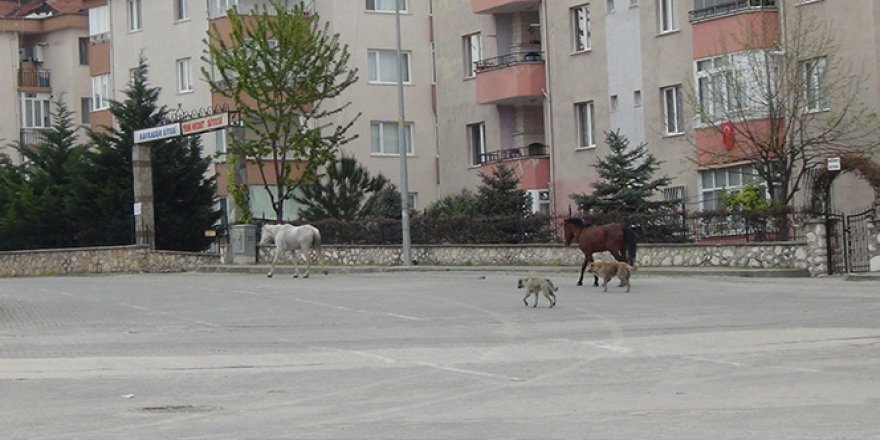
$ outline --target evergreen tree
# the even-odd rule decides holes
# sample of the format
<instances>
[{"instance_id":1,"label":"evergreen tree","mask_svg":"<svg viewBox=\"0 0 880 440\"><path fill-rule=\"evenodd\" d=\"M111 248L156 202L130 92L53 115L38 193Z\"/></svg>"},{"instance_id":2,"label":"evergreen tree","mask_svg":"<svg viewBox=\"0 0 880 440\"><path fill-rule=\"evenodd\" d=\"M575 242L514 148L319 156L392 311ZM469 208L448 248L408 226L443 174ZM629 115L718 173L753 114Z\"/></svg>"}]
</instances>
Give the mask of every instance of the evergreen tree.
<instances>
[{"instance_id":1,"label":"evergreen tree","mask_svg":"<svg viewBox=\"0 0 880 440\"><path fill-rule=\"evenodd\" d=\"M606 141L611 151L609 155L598 161L594 166L600 179L592 184L593 190L592 194L576 194L570 195L582 212L587 213L592 210L613 211L620 213L630 213L650 211L658 206L658 202L649 200L656 192L670 183L671 179L667 177L653 179L653 174L659 169L660 161L647 151L646 144L641 144L634 148L629 148L629 140L618 131L606 133Z\"/></svg>"},{"instance_id":2,"label":"evergreen tree","mask_svg":"<svg viewBox=\"0 0 880 440\"><path fill-rule=\"evenodd\" d=\"M480 173L482 184L478 189L475 207L476 213L485 216L525 216L530 213L531 199L530 195L523 190L518 189L519 179L512 168L499 163L490 174Z\"/></svg>"},{"instance_id":3,"label":"evergreen tree","mask_svg":"<svg viewBox=\"0 0 880 440\"><path fill-rule=\"evenodd\" d=\"M21 167L15 166L6 155L0 154L0 250L14 250L27 249L33 247L32 241L37 235L36 223L37 217L34 209L35 199L31 187L28 183Z\"/></svg>"},{"instance_id":4,"label":"evergreen tree","mask_svg":"<svg viewBox=\"0 0 880 440\"><path fill-rule=\"evenodd\" d=\"M134 131L163 124L169 112L166 107L157 105L160 89L147 85L148 65L142 56L129 84L123 101L110 101L110 110L117 122L117 127L106 127L102 132L90 131L89 135L94 145L94 150L86 153L86 162L75 186L81 201L80 216L86 223L82 229L83 240L98 245L128 244L133 242L133 174L131 161ZM214 208L215 181L213 177L207 177L211 159L202 157L200 143L197 137L156 141L151 143L151 157L153 172L156 245L158 249L195 251L204 250L210 243L210 238L205 237L204 231L211 228L220 215Z\"/></svg>"},{"instance_id":5,"label":"evergreen tree","mask_svg":"<svg viewBox=\"0 0 880 440\"><path fill-rule=\"evenodd\" d=\"M76 245L74 233L78 222L71 214L69 206L76 202L71 189L72 175L85 147L76 143L76 129L73 123L73 114L61 98L54 102L55 110L52 115L53 126L44 132L44 140L36 146L18 144L14 146L26 161L21 167L34 198L32 207L35 218L34 228L38 231L32 238L33 248L54 248Z\"/></svg>"},{"instance_id":6,"label":"evergreen tree","mask_svg":"<svg viewBox=\"0 0 880 440\"><path fill-rule=\"evenodd\" d=\"M294 194L293 199L304 206L301 215L308 220L318 220L329 218L340 220L353 220L370 216L376 214L379 207L377 203L382 195L386 193L384 201L388 199L387 190L393 186L383 175L371 176L369 172L352 157L344 156L327 168L324 176L301 188L301 194ZM400 206L399 199L399 193L394 189L398 199L398 215Z\"/></svg>"},{"instance_id":7,"label":"evergreen tree","mask_svg":"<svg viewBox=\"0 0 880 440\"><path fill-rule=\"evenodd\" d=\"M429 206L426 210L427 216L433 220L436 220L463 215L472 215L475 209L476 201L476 195L464 188L461 193L448 195L438 200Z\"/></svg>"}]
</instances>

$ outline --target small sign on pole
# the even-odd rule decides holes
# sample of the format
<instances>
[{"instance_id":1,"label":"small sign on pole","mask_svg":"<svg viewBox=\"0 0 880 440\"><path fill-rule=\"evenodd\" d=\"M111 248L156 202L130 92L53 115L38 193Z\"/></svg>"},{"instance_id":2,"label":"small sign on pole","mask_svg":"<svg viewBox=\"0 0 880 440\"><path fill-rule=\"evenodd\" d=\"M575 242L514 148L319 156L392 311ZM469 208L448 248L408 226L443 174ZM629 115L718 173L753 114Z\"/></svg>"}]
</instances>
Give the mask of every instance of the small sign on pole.
<instances>
[{"instance_id":1,"label":"small sign on pole","mask_svg":"<svg viewBox=\"0 0 880 440\"><path fill-rule=\"evenodd\" d=\"M143 206L141 202L138 202L133 204L133 214L136 216L138 216L142 214L142 206Z\"/></svg>"},{"instance_id":2,"label":"small sign on pole","mask_svg":"<svg viewBox=\"0 0 880 440\"><path fill-rule=\"evenodd\" d=\"M840 157L831 157L827 158L827 170L830 171L837 171L841 170L841 161Z\"/></svg>"}]
</instances>

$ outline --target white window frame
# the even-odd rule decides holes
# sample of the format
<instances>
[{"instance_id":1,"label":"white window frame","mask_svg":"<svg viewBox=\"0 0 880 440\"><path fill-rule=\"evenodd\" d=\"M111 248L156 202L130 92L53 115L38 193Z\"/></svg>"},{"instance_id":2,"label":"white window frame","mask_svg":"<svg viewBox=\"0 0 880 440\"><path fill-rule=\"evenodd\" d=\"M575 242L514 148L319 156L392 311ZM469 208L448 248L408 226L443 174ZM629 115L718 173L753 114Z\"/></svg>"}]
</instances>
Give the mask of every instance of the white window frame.
<instances>
[{"instance_id":1,"label":"white window frame","mask_svg":"<svg viewBox=\"0 0 880 440\"><path fill-rule=\"evenodd\" d=\"M802 63L804 87L804 100L807 110L811 112L830 111L827 88L827 57L818 57L807 60Z\"/></svg>"},{"instance_id":2,"label":"white window frame","mask_svg":"<svg viewBox=\"0 0 880 440\"><path fill-rule=\"evenodd\" d=\"M679 29L678 25L676 0L657 0L658 26L659 32L662 34L678 31Z\"/></svg>"},{"instance_id":3,"label":"white window frame","mask_svg":"<svg viewBox=\"0 0 880 440\"><path fill-rule=\"evenodd\" d=\"M142 0L127 0L128 29L131 32L141 31L143 27Z\"/></svg>"},{"instance_id":4,"label":"white window frame","mask_svg":"<svg viewBox=\"0 0 880 440\"><path fill-rule=\"evenodd\" d=\"M666 136L684 134L683 94L681 84L661 88L661 97L663 105L663 117L664 133Z\"/></svg>"},{"instance_id":5,"label":"white window frame","mask_svg":"<svg viewBox=\"0 0 880 440\"><path fill-rule=\"evenodd\" d=\"M419 209L418 204L418 193L413 192L409 192L411 193L408 193L408 206L410 210L417 210Z\"/></svg>"},{"instance_id":6,"label":"white window frame","mask_svg":"<svg viewBox=\"0 0 880 440\"><path fill-rule=\"evenodd\" d=\"M89 33L90 41L103 41L109 33L110 29L109 6L106 5L90 8L89 9Z\"/></svg>"},{"instance_id":7,"label":"white window frame","mask_svg":"<svg viewBox=\"0 0 880 440\"><path fill-rule=\"evenodd\" d=\"M189 15L188 6L188 0L174 0L174 7L175 21L185 21L190 19Z\"/></svg>"},{"instance_id":8,"label":"white window frame","mask_svg":"<svg viewBox=\"0 0 880 440\"><path fill-rule=\"evenodd\" d=\"M382 155L399 156L398 131L397 121L371 121L370 125L371 133L371 155ZM414 128L412 122L406 122L404 125L404 142L408 157L414 155L413 144L413 132ZM393 132L395 136L393 140L388 138L389 131Z\"/></svg>"},{"instance_id":9,"label":"white window frame","mask_svg":"<svg viewBox=\"0 0 880 440\"><path fill-rule=\"evenodd\" d=\"M695 65L696 86L697 98L701 111L699 115L702 123L710 123L720 118L724 119L736 110L742 99L738 76L732 56L728 55L720 56L696 60ZM702 115L708 115L713 119L709 121L702 120Z\"/></svg>"},{"instance_id":10,"label":"white window frame","mask_svg":"<svg viewBox=\"0 0 880 440\"><path fill-rule=\"evenodd\" d=\"M596 148L595 121L595 106L594 101L586 101L574 104L574 111L576 119L577 136L578 144L577 149L581 149Z\"/></svg>"},{"instance_id":11,"label":"white window frame","mask_svg":"<svg viewBox=\"0 0 880 440\"><path fill-rule=\"evenodd\" d=\"M189 93L193 91L191 58L176 59L176 66L178 89L178 93Z\"/></svg>"},{"instance_id":12,"label":"white window frame","mask_svg":"<svg viewBox=\"0 0 880 440\"><path fill-rule=\"evenodd\" d=\"M396 50L368 49L369 83L376 84L397 84L398 71ZM410 52L402 51L403 64L405 69L403 83L406 84L411 84L411 67ZM390 66L382 64L381 60L383 59L382 55L391 55L395 62ZM393 77L389 79L386 72L390 69L393 73Z\"/></svg>"},{"instance_id":13,"label":"white window frame","mask_svg":"<svg viewBox=\"0 0 880 440\"><path fill-rule=\"evenodd\" d=\"M486 129L484 121L467 125L467 132L468 144L471 166L478 166L483 163L487 152L486 139Z\"/></svg>"},{"instance_id":14,"label":"white window frame","mask_svg":"<svg viewBox=\"0 0 880 440\"><path fill-rule=\"evenodd\" d=\"M52 124L51 111L51 96L48 94L38 93L26 93L21 95L21 127L25 129L42 129L51 128Z\"/></svg>"},{"instance_id":15,"label":"white window frame","mask_svg":"<svg viewBox=\"0 0 880 440\"><path fill-rule=\"evenodd\" d=\"M477 69L477 65L482 59L482 54L481 33L473 33L462 37L463 60L464 66L464 74L465 78L471 78L475 77Z\"/></svg>"},{"instance_id":16,"label":"white window frame","mask_svg":"<svg viewBox=\"0 0 880 440\"><path fill-rule=\"evenodd\" d=\"M753 183L757 181L754 171L751 165L741 165L737 166L704 170L699 171L700 193L700 208L705 211L719 210L724 208L721 196L722 193L727 193L739 191L746 184ZM723 177L723 182L720 181L719 177Z\"/></svg>"},{"instance_id":17,"label":"white window frame","mask_svg":"<svg viewBox=\"0 0 880 440\"><path fill-rule=\"evenodd\" d=\"M366 0L365 10L370 12L391 13L396 13L396 0ZM401 13L408 13L408 0L401 0Z\"/></svg>"},{"instance_id":18,"label":"white window frame","mask_svg":"<svg viewBox=\"0 0 880 440\"><path fill-rule=\"evenodd\" d=\"M100 75L91 77L92 91L92 111L97 111L109 108L110 92L111 88L110 83L110 74Z\"/></svg>"},{"instance_id":19,"label":"white window frame","mask_svg":"<svg viewBox=\"0 0 880 440\"><path fill-rule=\"evenodd\" d=\"M227 15L227 11L232 8L238 4L238 0L209 0L209 18L223 17Z\"/></svg>"},{"instance_id":20,"label":"white window frame","mask_svg":"<svg viewBox=\"0 0 880 440\"><path fill-rule=\"evenodd\" d=\"M591 27L589 11L589 4L584 4L570 8L572 51L574 53L579 53L591 50Z\"/></svg>"}]
</instances>

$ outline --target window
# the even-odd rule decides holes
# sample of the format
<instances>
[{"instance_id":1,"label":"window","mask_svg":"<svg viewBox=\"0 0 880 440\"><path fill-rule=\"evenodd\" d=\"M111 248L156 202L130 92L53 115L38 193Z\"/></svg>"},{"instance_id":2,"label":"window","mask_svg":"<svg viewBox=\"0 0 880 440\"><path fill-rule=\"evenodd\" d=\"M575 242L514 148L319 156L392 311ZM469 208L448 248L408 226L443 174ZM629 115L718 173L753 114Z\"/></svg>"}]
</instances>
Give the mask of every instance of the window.
<instances>
[{"instance_id":1,"label":"window","mask_svg":"<svg viewBox=\"0 0 880 440\"><path fill-rule=\"evenodd\" d=\"M396 0L366 0L366 11L385 12L396 12ZM401 4L400 8L401 12L407 12L407 0L401 0Z\"/></svg>"},{"instance_id":2,"label":"window","mask_svg":"<svg viewBox=\"0 0 880 440\"><path fill-rule=\"evenodd\" d=\"M89 35L91 41L102 41L110 31L109 12L109 6L104 5L92 8L89 8Z\"/></svg>"},{"instance_id":3,"label":"window","mask_svg":"<svg viewBox=\"0 0 880 440\"><path fill-rule=\"evenodd\" d=\"M89 38L83 37L78 39L78 43L79 65L88 65L88 58Z\"/></svg>"},{"instance_id":4,"label":"window","mask_svg":"<svg viewBox=\"0 0 880 440\"><path fill-rule=\"evenodd\" d=\"M718 119L730 119L729 114L744 102L735 70L735 65L728 56L723 56L696 61L697 90L702 122L711 122Z\"/></svg>"},{"instance_id":5,"label":"window","mask_svg":"<svg viewBox=\"0 0 880 440\"><path fill-rule=\"evenodd\" d=\"M215 132L216 153L221 154L226 154L228 147L228 140L227 129L223 129Z\"/></svg>"},{"instance_id":6,"label":"window","mask_svg":"<svg viewBox=\"0 0 880 440\"><path fill-rule=\"evenodd\" d=\"M368 50L369 72L369 82L378 83L398 83L398 76L397 54L395 50ZM403 74L402 83L410 83L409 52L402 52Z\"/></svg>"},{"instance_id":7,"label":"window","mask_svg":"<svg viewBox=\"0 0 880 440\"><path fill-rule=\"evenodd\" d=\"M724 209L724 205L722 201L722 194L739 190L745 184L754 182L756 179L751 166L738 166L728 168L700 171L701 183L701 204L703 210L719 210Z\"/></svg>"},{"instance_id":8,"label":"window","mask_svg":"<svg viewBox=\"0 0 880 440\"><path fill-rule=\"evenodd\" d=\"M826 68L827 60L824 56L803 62L803 71L805 90L805 100L808 110L816 111L829 110L829 105L827 95Z\"/></svg>"},{"instance_id":9,"label":"window","mask_svg":"<svg viewBox=\"0 0 880 440\"><path fill-rule=\"evenodd\" d=\"M209 18L214 18L219 17L226 16L227 10L231 9L237 5L238 0L209 0Z\"/></svg>"},{"instance_id":10,"label":"window","mask_svg":"<svg viewBox=\"0 0 880 440\"><path fill-rule=\"evenodd\" d=\"M188 10L188 0L174 0L175 4L174 3L175 9L175 21L181 21L189 19Z\"/></svg>"},{"instance_id":11,"label":"window","mask_svg":"<svg viewBox=\"0 0 880 440\"><path fill-rule=\"evenodd\" d=\"M642 98L641 91L637 90L633 92L634 107L641 107L642 103Z\"/></svg>"},{"instance_id":12,"label":"window","mask_svg":"<svg viewBox=\"0 0 880 440\"><path fill-rule=\"evenodd\" d=\"M141 0L127 0L127 11L128 15L129 31L137 31L142 29Z\"/></svg>"},{"instance_id":13,"label":"window","mask_svg":"<svg viewBox=\"0 0 880 440\"><path fill-rule=\"evenodd\" d=\"M678 30L678 26L676 16L676 9L675 4L677 0L658 0L658 20L659 28L661 33L669 32Z\"/></svg>"},{"instance_id":14,"label":"window","mask_svg":"<svg viewBox=\"0 0 880 440\"><path fill-rule=\"evenodd\" d=\"M615 7L614 0L606 0L606 7L607 13L613 13L615 9Z\"/></svg>"},{"instance_id":15,"label":"window","mask_svg":"<svg viewBox=\"0 0 880 440\"><path fill-rule=\"evenodd\" d=\"M584 4L570 9L572 36L572 48L573 52L582 52L590 49L590 21L588 4Z\"/></svg>"},{"instance_id":16,"label":"window","mask_svg":"<svg viewBox=\"0 0 880 440\"><path fill-rule=\"evenodd\" d=\"M92 105L91 98L87 97L83 97L81 100L80 110L81 118L81 124L86 125L90 125L90 114Z\"/></svg>"},{"instance_id":17,"label":"window","mask_svg":"<svg viewBox=\"0 0 880 440\"><path fill-rule=\"evenodd\" d=\"M682 89L680 85L662 88L661 91L664 109L664 134L669 135L684 133L684 125L682 93Z\"/></svg>"},{"instance_id":18,"label":"window","mask_svg":"<svg viewBox=\"0 0 880 440\"><path fill-rule=\"evenodd\" d=\"M399 147L398 126L397 122L371 122L371 154L380 154L399 155ZM408 155L413 155L412 137L413 123L404 123L404 143Z\"/></svg>"},{"instance_id":19,"label":"window","mask_svg":"<svg viewBox=\"0 0 880 440\"><path fill-rule=\"evenodd\" d=\"M178 91L181 93L191 92L193 88L191 76L191 58L185 58L177 60Z\"/></svg>"},{"instance_id":20,"label":"window","mask_svg":"<svg viewBox=\"0 0 880 440\"><path fill-rule=\"evenodd\" d=\"M614 112L618 110L619 106L619 100L618 95L611 95L610 98L610 111Z\"/></svg>"},{"instance_id":21,"label":"window","mask_svg":"<svg viewBox=\"0 0 880 440\"><path fill-rule=\"evenodd\" d=\"M486 142L485 123L467 124L468 139L472 165L479 165L485 161L486 151Z\"/></svg>"},{"instance_id":22,"label":"window","mask_svg":"<svg viewBox=\"0 0 880 440\"><path fill-rule=\"evenodd\" d=\"M467 35L462 38L463 42L464 64L464 73L466 78L470 78L474 77L477 69L477 63L481 60L482 56L480 33Z\"/></svg>"},{"instance_id":23,"label":"window","mask_svg":"<svg viewBox=\"0 0 880 440\"><path fill-rule=\"evenodd\" d=\"M21 106L22 104L22 128L51 128L50 95L46 94L25 93L22 97Z\"/></svg>"},{"instance_id":24,"label":"window","mask_svg":"<svg viewBox=\"0 0 880 440\"><path fill-rule=\"evenodd\" d=\"M418 210L418 194L416 193L408 193L407 201L409 209L412 210Z\"/></svg>"},{"instance_id":25,"label":"window","mask_svg":"<svg viewBox=\"0 0 880 440\"><path fill-rule=\"evenodd\" d=\"M92 88L92 102L93 106L92 110L95 111L109 108L110 90L110 77L109 73L104 75L96 76L91 78Z\"/></svg>"},{"instance_id":26,"label":"window","mask_svg":"<svg viewBox=\"0 0 880 440\"><path fill-rule=\"evenodd\" d=\"M594 103L591 101L588 102L578 103L575 104L575 113L577 118L578 138L578 148L586 148L595 147L595 131L594 108Z\"/></svg>"}]
</instances>

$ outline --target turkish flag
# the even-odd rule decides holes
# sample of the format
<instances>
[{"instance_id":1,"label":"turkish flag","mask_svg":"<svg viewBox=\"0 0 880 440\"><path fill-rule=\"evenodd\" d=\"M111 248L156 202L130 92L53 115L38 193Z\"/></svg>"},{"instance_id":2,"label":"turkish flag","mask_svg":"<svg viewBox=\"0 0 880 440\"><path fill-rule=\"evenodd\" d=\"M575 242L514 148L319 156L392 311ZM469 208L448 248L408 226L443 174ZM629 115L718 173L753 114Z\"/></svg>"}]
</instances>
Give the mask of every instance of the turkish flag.
<instances>
[{"instance_id":1,"label":"turkish flag","mask_svg":"<svg viewBox=\"0 0 880 440\"><path fill-rule=\"evenodd\" d=\"M734 128L733 123L728 121L723 123L719 125L722 135L722 139L723 143L728 151L732 150L735 144L734 135Z\"/></svg>"}]
</instances>

